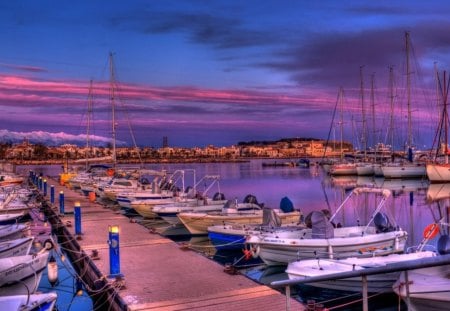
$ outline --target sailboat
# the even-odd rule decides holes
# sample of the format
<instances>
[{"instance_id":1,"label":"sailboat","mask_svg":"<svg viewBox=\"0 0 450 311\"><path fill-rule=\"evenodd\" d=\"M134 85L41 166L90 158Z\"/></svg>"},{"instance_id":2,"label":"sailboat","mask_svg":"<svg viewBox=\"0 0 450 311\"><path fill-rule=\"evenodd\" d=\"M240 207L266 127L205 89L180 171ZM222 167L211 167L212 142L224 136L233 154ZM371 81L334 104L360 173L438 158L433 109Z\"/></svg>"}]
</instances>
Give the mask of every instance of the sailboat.
<instances>
[{"instance_id":1,"label":"sailboat","mask_svg":"<svg viewBox=\"0 0 450 311\"><path fill-rule=\"evenodd\" d=\"M444 72L443 80L443 90L440 81L439 76L437 76L438 83L441 90L441 94L443 105L443 109L439 123L437 134L441 138L442 133L444 136L443 141L441 144L441 150L444 156L444 163L440 163L436 161L429 163L427 163L426 168L427 175L430 182L450 182L450 166L448 156L449 151L448 148L448 116L447 107L448 89L448 85L449 81L446 81L446 72Z\"/></svg>"},{"instance_id":2,"label":"sailboat","mask_svg":"<svg viewBox=\"0 0 450 311\"><path fill-rule=\"evenodd\" d=\"M354 163L344 161L343 146L343 113L342 115L343 109L344 95L342 87L340 88L338 98L338 103L341 109L340 132L340 161L331 165L328 170L328 173L333 176L352 175L356 175L356 167Z\"/></svg>"},{"instance_id":3,"label":"sailboat","mask_svg":"<svg viewBox=\"0 0 450 311\"><path fill-rule=\"evenodd\" d=\"M408 157L408 161L396 162L387 163L381 166L381 169L385 178L420 178L426 176L426 168L425 163L419 162L414 161L413 156L413 146L412 139L411 96L411 75L409 55L410 43L410 37L409 32L405 32L406 52L406 63L407 93L408 124L408 136L407 143L408 151L407 153Z\"/></svg>"}]
</instances>

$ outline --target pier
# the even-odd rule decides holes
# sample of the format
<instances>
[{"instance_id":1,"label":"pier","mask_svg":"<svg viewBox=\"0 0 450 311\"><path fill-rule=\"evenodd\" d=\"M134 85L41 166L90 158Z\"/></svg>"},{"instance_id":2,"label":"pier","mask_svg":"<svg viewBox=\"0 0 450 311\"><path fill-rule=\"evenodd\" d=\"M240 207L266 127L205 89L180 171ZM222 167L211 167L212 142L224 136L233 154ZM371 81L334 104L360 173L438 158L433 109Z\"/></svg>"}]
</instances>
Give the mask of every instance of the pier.
<instances>
[{"instance_id":1,"label":"pier","mask_svg":"<svg viewBox=\"0 0 450 311\"><path fill-rule=\"evenodd\" d=\"M231 310L286 310L289 306L296 310L306 310L299 301L292 299L269 287L259 284L240 274L232 275L224 272L224 267L196 252L182 250L178 244L132 221L127 217L91 200L74 191L62 186L55 180L50 177L46 177L49 189L54 186L54 202L50 203L50 193L43 197L44 212L58 238L58 242L62 250L67 254L93 300L95 309L116 310ZM123 276L108 277L111 273L108 237L110 226L118 226L120 235L120 272ZM79 204L81 213L81 227L75 226L74 207ZM63 191L64 196L64 215L60 210L59 194Z\"/></svg>"}]
</instances>

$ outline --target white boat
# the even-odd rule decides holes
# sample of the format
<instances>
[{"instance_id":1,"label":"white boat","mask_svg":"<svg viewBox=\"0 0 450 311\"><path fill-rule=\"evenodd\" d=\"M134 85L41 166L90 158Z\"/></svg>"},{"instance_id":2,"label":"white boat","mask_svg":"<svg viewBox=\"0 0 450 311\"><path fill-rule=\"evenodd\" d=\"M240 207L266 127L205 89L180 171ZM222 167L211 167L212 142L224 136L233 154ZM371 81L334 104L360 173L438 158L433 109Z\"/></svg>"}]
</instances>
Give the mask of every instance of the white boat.
<instances>
[{"instance_id":1,"label":"white boat","mask_svg":"<svg viewBox=\"0 0 450 311\"><path fill-rule=\"evenodd\" d=\"M256 203L238 203L230 200L221 211L205 213L206 212L191 212L179 213L178 216L181 221L189 231L192 234L208 234L208 227L223 224L262 224L263 220L263 210L261 206ZM283 224L295 224L299 222L301 213L298 211L284 212L279 209L272 209L280 218Z\"/></svg>"},{"instance_id":2,"label":"white boat","mask_svg":"<svg viewBox=\"0 0 450 311\"><path fill-rule=\"evenodd\" d=\"M12 224L10 225L1 225L0 228L0 241L4 241L14 239L20 238L26 236L29 229L28 225L22 224Z\"/></svg>"},{"instance_id":3,"label":"white boat","mask_svg":"<svg viewBox=\"0 0 450 311\"><path fill-rule=\"evenodd\" d=\"M4 172L0 174L0 187L5 186L13 185L17 185L21 184L24 180L25 179L21 176L15 175L17 174L7 173Z\"/></svg>"},{"instance_id":4,"label":"white boat","mask_svg":"<svg viewBox=\"0 0 450 311\"><path fill-rule=\"evenodd\" d=\"M167 222L172 225L176 225L180 224L180 219L178 218L178 214L184 212L207 212L220 211L227 202L227 200L217 199L213 196L212 200L205 199L201 199L193 201L188 201L176 203L171 203L160 205L156 205L152 207L152 211L154 215L161 218Z\"/></svg>"},{"instance_id":5,"label":"white boat","mask_svg":"<svg viewBox=\"0 0 450 311\"><path fill-rule=\"evenodd\" d=\"M311 223L310 227L299 231L282 231L275 234L266 233L249 236L246 242L254 257L260 257L267 265L286 264L300 259L321 258L337 259L351 257L364 257L385 255L403 252L407 238L407 232L391 224L386 215L380 212L382 207L391 193L388 189L364 188L355 188L329 219L322 211L315 211L311 213L311 220L305 223ZM364 193L373 193L383 195L366 226L358 225L354 226L334 227L331 222L337 220L336 216L353 195L358 195Z\"/></svg>"},{"instance_id":6,"label":"white boat","mask_svg":"<svg viewBox=\"0 0 450 311\"><path fill-rule=\"evenodd\" d=\"M374 165L375 164L362 162L356 164L356 172L358 176L371 176L375 174Z\"/></svg>"},{"instance_id":7,"label":"white boat","mask_svg":"<svg viewBox=\"0 0 450 311\"><path fill-rule=\"evenodd\" d=\"M408 261L437 256L436 252L428 251L419 251L419 252L399 254L392 254L384 256L380 256L364 258L354 257L336 260L324 258L302 260L289 263L285 272L287 273L290 279L305 279L310 277L323 276L340 273L366 269L366 268L381 267L395 263L402 263ZM335 279L327 281L308 283L310 285L317 287L335 290L362 292L362 277L353 277L344 279ZM387 292L392 291L392 287L400 275L400 272L389 273L372 275L368 276L368 292Z\"/></svg>"},{"instance_id":8,"label":"white boat","mask_svg":"<svg viewBox=\"0 0 450 311\"><path fill-rule=\"evenodd\" d=\"M408 310L415 311L429 311L448 310L450 303L450 265L440 265L431 267L411 270L401 273L398 279L393 286L394 292L402 298L408 306ZM444 255L450 254L450 239L448 235L442 235L437 242L439 254Z\"/></svg>"},{"instance_id":9,"label":"white boat","mask_svg":"<svg viewBox=\"0 0 450 311\"><path fill-rule=\"evenodd\" d=\"M381 169L385 178L424 178L427 176L426 167L425 163L417 162L395 162L391 163L386 163L381 165Z\"/></svg>"},{"instance_id":10,"label":"white boat","mask_svg":"<svg viewBox=\"0 0 450 311\"><path fill-rule=\"evenodd\" d=\"M338 164L333 164L329 169L329 174L333 176L352 175L357 175L356 163L336 163Z\"/></svg>"},{"instance_id":11,"label":"white boat","mask_svg":"<svg viewBox=\"0 0 450 311\"><path fill-rule=\"evenodd\" d=\"M51 311L55 309L55 305L57 300L57 295L54 291L49 293L43 293L27 295L16 295L0 297L0 310L11 311Z\"/></svg>"},{"instance_id":12,"label":"white boat","mask_svg":"<svg viewBox=\"0 0 450 311\"><path fill-rule=\"evenodd\" d=\"M0 259L0 296L17 295L25 295L29 293L34 293L38 287L43 272L47 265L49 253L47 250L36 255L32 254L30 255L18 256Z\"/></svg>"},{"instance_id":13,"label":"white boat","mask_svg":"<svg viewBox=\"0 0 450 311\"><path fill-rule=\"evenodd\" d=\"M16 256L20 256L29 254L32 244L34 240L34 237L25 237L23 238L22 238L11 240L0 242L0 259L2 258L6 258Z\"/></svg>"}]
</instances>

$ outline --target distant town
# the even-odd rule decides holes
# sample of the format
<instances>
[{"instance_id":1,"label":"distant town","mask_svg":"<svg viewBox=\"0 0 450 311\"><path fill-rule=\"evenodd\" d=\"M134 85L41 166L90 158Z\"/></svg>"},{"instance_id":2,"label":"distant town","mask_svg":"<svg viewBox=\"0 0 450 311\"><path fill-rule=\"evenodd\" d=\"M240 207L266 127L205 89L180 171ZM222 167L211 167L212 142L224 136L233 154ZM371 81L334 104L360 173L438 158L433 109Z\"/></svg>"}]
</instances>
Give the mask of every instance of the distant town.
<instances>
[{"instance_id":1,"label":"distant town","mask_svg":"<svg viewBox=\"0 0 450 311\"><path fill-rule=\"evenodd\" d=\"M290 158L335 156L353 151L353 145L347 142L339 142L308 138L288 138L275 141L262 141L240 142L234 146L218 147L212 145L202 148L197 147L191 148L171 147L164 144L162 148L144 147L116 147L116 162L121 163L128 163L172 161L176 162L201 161L236 161L248 158ZM108 157L113 156L113 147L81 147L69 144L58 146L47 146L43 144L32 144L27 139L19 143L0 143L0 159L18 164L29 164L37 162L56 163L62 163L66 161L81 161L85 159Z\"/></svg>"}]
</instances>

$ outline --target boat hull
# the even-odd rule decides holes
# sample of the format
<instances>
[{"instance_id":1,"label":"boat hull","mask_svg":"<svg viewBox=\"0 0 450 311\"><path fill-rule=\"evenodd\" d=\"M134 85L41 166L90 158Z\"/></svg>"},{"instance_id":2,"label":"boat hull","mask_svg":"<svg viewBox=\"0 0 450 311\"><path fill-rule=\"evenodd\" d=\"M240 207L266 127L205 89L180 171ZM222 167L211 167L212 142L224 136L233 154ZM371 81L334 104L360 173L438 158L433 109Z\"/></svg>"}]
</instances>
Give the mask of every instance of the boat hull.
<instances>
[{"instance_id":1,"label":"boat hull","mask_svg":"<svg viewBox=\"0 0 450 311\"><path fill-rule=\"evenodd\" d=\"M180 213L178 216L181 221L189 231L192 234L208 234L208 227L216 225L227 224L233 223L234 224L261 224L263 220L263 216L262 209L251 213L235 213L223 214L219 213L215 214L199 213ZM300 217L300 212L296 211L295 212L285 213L278 213L283 224L293 223L297 223Z\"/></svg>"},{"instance_id":2,"label":"boat hull","mask_svg":"<svg viewBox=\"0 0 450 311\"><path fill-rule=\"evenodd\" d=\"M434 163L430 164L426 164L426 172L427 176L431 183L432 182L450 182L450 164L439 164Z\"/></svg>"},{"instance_id":3,"label":"boat hull","mask_svg":"<svg viewBox=\"0 0 450 311\"><path fill-rule=\"evenodd\" d=\"M439 266L408 271L408 283L405 282L405 273L401 273L399 278L393 287L395 292L405 301L408 306L408 310L427 311L432 310L447 310L450 303L450 278L448 277L450 273L450 265L445 265L443 266ZM409 300L407 297L407 292L409 292Z\"/></svg>"},{"instance_id":4,"label":"boat hull","mask_svg":"<svg viewBox=\"0 0 450 311\"><path fill-rule=\"evenodd\" d=\"M410 163L406 163L399 165L385 165L381 166L381 169L385 178L421 178L427 176L426 167L424 164Z\"/></svg>"},{"instance_id":5,"label":"boat hull","mask_svg":"<svg viewBox=\"0 0 450 311\"><path fill-rule=\"evenodd\" d=\"M364 235L360 234L364 227L347 227L343 228L335 228L335 237L328 239L320 239L311 238L310 233L310 229L304 229L304 233L296 235L300 238L284 237L279 234L276 236L251 236L246 242L258 255L267 265L286 265L291 262L301 259L326 258L335 259L354 257L362 257L379 256L403 252L406 243L407 233L402 230L384 233L367 233ZM350 234L346 233L345 237L338 236L345 236L338 233L343 230L353 230L356 234Z\"/></svg>"}]
</instances>

